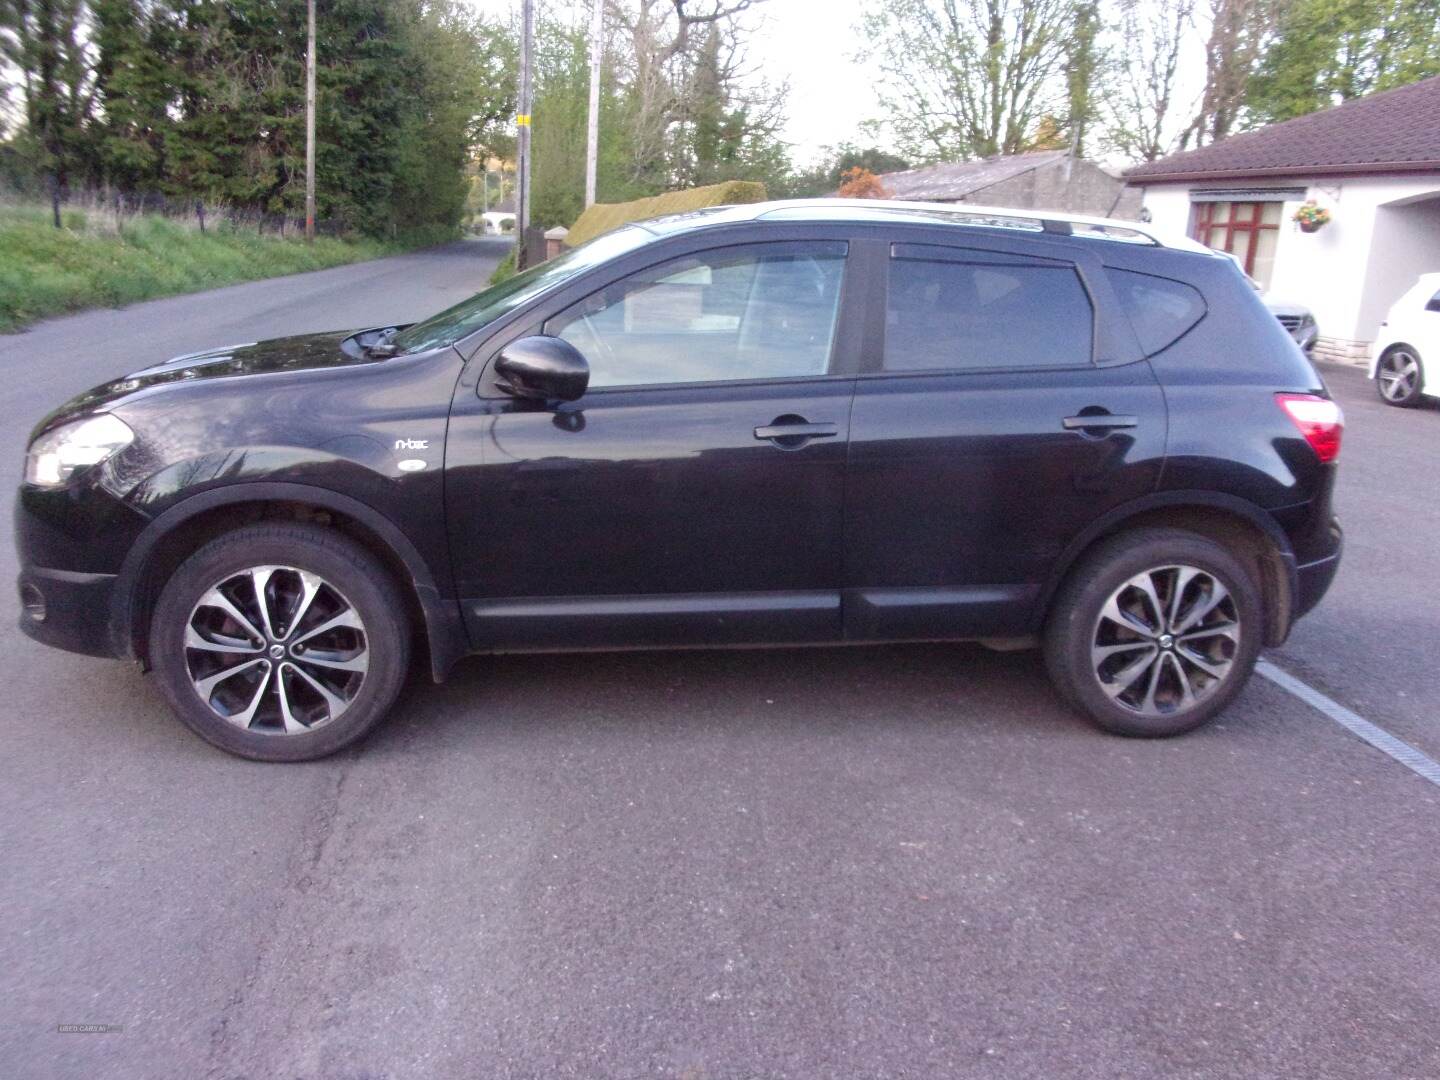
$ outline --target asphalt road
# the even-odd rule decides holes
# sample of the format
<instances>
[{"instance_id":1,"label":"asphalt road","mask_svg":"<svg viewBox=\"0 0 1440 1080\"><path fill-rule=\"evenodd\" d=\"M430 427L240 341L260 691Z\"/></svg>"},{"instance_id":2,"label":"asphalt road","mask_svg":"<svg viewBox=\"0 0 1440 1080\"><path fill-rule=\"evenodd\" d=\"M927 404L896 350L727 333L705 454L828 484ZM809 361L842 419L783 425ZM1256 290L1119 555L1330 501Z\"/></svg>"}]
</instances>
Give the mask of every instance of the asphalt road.
<instances>
[{"instance_id":1,"label":"asphalt road","mask_svg":"<svg viewBox=\"0 0 1440 1080\"><path fill-rule=\"evenodd\" d=\"M766 1078L976 1077L1431 1078L1440 1073L1439 790L1275 686L1257 678L1221 723L1181 740L1141 743L1103 736L1058 705L1034 656L945 647L521 657L469 661L446 686L412 686L389 724L359 750L304 767L252 765L208 748L169 717L149 680L124 664L67 656L22 639L10 590L0 604L0 857L0 1076L20 1078ZM1436 601L1440 410L1400 411L1374 404L1359 372L1326 371L1350 418L1340 498L1350 548L1332 597L1270 659L1434 756L1440 753ZM0 344L0 481L14 483L28 426L67 395L121 371L205 345L424 314L480 286L496 252L474 244L46 323ZM61 1034L62 1024L120 1024L113 1034ZM0 579L14 577L14 551L0 544Z\"/></svg>"}]
</instances>

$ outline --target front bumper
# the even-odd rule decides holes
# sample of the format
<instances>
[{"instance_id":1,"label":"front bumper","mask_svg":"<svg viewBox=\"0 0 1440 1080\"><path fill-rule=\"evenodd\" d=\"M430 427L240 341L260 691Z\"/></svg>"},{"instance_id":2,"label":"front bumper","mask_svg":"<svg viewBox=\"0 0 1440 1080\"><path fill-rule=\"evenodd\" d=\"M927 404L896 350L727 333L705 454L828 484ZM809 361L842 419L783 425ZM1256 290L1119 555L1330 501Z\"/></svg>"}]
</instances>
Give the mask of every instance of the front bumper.
<instances>
[{"instance_id":1,"label":"front bumper","mask_svg":"<svg viewBox=\"0 0 1440 1080\"><path fill-rule=\"evenodd\" d=\"M1299 347L1308 354L1312 350L1318 339L1318 324L1311 322L1293 328L1289 328L1288 331Z\"/></svg>"},{"instance_id":2,"label":"front bumper","mask_svg":"<svg viewBox=\"0 0 1440 1080\"><path fill-rule=\"evenodd\" d=\"M112 657L125 656L112 629L118 578L125 556L148 520L90 477L74 485L57 489L44 489L22 484L16 499L14 517L16 547L19 558L20 629L28 636L50 646L90 655Z\"/></svg>"},{"instance_id":3,"label":"front bumper","mask_svg":"<svg viewBox=\"0 0 1440 1080\"><path fill-rule=\"evenodd\" d=\"M78 572L26 566L19 576L18 584L21 602L20 629L28 636L46 645L88 655L111 657L115 655L109 632L109 615L116 576L111 574Z\"/></svg>"}]
</instances>

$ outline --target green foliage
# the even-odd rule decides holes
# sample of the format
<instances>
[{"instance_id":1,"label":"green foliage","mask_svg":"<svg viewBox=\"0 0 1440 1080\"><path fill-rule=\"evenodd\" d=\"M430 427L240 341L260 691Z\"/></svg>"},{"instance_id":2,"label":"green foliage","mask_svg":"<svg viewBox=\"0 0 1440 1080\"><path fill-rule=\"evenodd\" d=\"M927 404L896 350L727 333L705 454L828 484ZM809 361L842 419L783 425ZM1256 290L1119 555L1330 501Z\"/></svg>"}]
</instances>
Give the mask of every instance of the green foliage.
<instances>
[{"instance_id":1,"label":"green foliage","mask_svg":"<svg viewBox=\"0 0 1440 1080\"><path fill-rule=\"evenodd\" d=\"M1282 121L1369 93L1404 85L1440 73L1440 0L1292 0L1281 19L1278 31L1247 88L1247 121L1253 125Z\"/></svg>"},{"instance_id":2,"label":"green foliage","mask_svg":"<svg viewBox=\"0 0 1440 1080\"><path fill-rule=\"evenodd\" d=\"M883 78L879 94L902 153L919 161L952 160L1022 152L1032 130L1043 114L1066 114L1066 68L1077 42L1076 13L1090 6L1065 0L889 0L866 14L859 29Z\"/></svg>"},{"instance_id":3,"label":"green foliage","mask_svg":"<svg viewBox=\"0 0 1440 1080\"><path fill-rule=\"evenodd\" d=\"M1070 37L1065 65L1065 73L1067 106L1064 143L1074 146L1077 156L1085 156L1087 133L1096 114L1095 87L1101 64L1100 48L1098 42L1101 26L1098 0L1076 0L1070 8Z\"/></svg>"},{"instance_id":4,"label":"green foliage","mask_svg":"<svg viewBox=\"0 0 1440 1080\"><path fill-rule=\"evenodd\" d=\"M767 195L763 184L741 181L728 181L723 183L671 192L623 203L597 203L585 211L570 229L566 241L568 246L575 246L629 222L716 206L765 201Z\"/></svg>"},{"instance_id":5,"label":"green foliage","mask_svg":"<svg viewBox=\"0 0 1440 1080\"><path fill-rule=\"evenodd\" d=\"M0 332L11 331L34 319L93 306L112 306L282 274L314 270L400 251L404 245L365 240L346 240L320 237L313 243L258 234L254 230L213 229L204 234L189 225L159 216L145 215L125 219L117 228L79 210L65 210L61 229L53 228L48 210L38 208L0 208L0 248L7 256L0 263Z\"/></svg>"},{"instance_id":6,"label":"green foliage","mask_svg":"<svg viewBox=\"0 0 1440 1080\"><path fill-rule=\"evenodd\" d=\"M878 147L861 147L852 143L844 143L837 147L827 147L821 161L808 170L795 173L770 188L772 195L783 198L806 198L833 195L841 185L844 174L856 168L878 175L910 169L910 163L904 158Z\"/></svg>"},{"instance_id":7,"label":"green foliage","mask_svg":"<svg viewBox=\"0 0 1440 1080\"><path fill-rule=\"evenodd\" d=\"M784 191L792 173L788 151L777 135L783 95L762 86L742 86L737 75L732 27L723 21L693 23L682 44L665 36L675 31L673 7L650 0L610 16L621 27L607 41L601 81L597 195L604 202L625 202L666 192L734 180L754 181L778 191ZM533 105L531 223L543 227L575 223L583 208L589 78L588 3L543 7L537 28L535 97Z\"/></svg>"},{"instance_id":8,"label":"green foliage","mask_svg":"<svg viewBox=\"0 0 1440 1080\"><path fill-rule=\"evenodd\" d=\"M307 6L298 0L0 0L0 47L27 89L24 123L11 137L10 157L62 188L88 187L219 203L251 213L299 216L304 200L304 86ZM503 147L514 95L514 38L457 0L320 0L317 9L317 216L370 235L392 237L410 229L459 226L466 190L465 169L477 143Z\"/></svg>"},{"instance_id":9,"label":"green foliage","mask_svg":"<svg viewBox=\"0 0 1440 1080\"><path fill-rule=\"evenodd\" d=\"M499 284L513 276L517 273L516 266L516 256L515 249L511 248L504 258L499 262L488 280L490 285Z\"/></svg>"}]
</instances>

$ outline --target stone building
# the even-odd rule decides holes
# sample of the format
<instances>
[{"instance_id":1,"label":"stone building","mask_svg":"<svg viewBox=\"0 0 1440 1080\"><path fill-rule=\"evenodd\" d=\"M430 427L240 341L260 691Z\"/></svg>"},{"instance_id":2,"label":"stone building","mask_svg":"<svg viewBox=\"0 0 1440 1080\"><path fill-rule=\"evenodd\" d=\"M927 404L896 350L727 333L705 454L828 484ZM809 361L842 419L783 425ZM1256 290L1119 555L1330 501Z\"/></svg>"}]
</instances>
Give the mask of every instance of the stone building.
<instances>
[{"instance_id":1,"label":"stone building","mask_svg":"<svg viewBox=\"0 0 1440 1080\"><path fill-rule=\"evenodd\" d=\"M1062 150L1048 150L955 163L948 163L883 174L879 178L890 198L907 201L966 203L1030 210L1042 209L1103 217L1134 219L1140 214L1141 192L1096 164Z\"/></svg>"}]
</instances>

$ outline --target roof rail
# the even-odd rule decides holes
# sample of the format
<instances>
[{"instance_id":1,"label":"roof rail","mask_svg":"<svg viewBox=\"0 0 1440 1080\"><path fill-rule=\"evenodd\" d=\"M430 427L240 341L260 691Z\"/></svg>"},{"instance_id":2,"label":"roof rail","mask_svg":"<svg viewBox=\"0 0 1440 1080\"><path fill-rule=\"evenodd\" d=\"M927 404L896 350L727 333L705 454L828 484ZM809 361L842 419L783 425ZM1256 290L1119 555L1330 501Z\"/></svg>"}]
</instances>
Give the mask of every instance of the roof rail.
<instances>
[{"instance_id":1,"label":"roof rail","mask_svg":"<svg viewBox=\"0 0 1440 1080\"><path fill-rule=\"evenodd\" d=\"M756 215L757 219L791 215L786 212L825 209L866 212L881 211L944 220L953 224L1015 229L1140 244L1213 254L1212 250L1188 237L1153 228L1146 223L1052 211L951 203L916 202L896 200L822 198L772 202Z\"/></svg>"}]
</instances>

